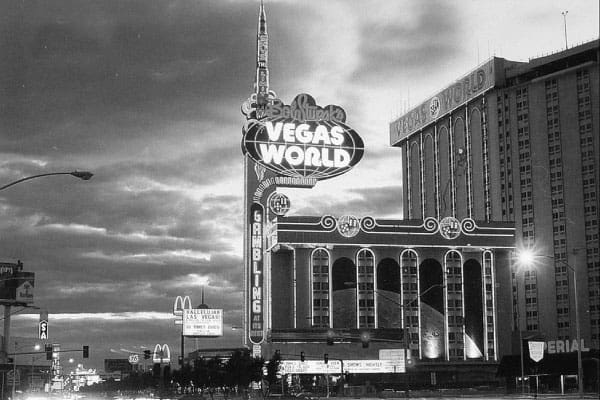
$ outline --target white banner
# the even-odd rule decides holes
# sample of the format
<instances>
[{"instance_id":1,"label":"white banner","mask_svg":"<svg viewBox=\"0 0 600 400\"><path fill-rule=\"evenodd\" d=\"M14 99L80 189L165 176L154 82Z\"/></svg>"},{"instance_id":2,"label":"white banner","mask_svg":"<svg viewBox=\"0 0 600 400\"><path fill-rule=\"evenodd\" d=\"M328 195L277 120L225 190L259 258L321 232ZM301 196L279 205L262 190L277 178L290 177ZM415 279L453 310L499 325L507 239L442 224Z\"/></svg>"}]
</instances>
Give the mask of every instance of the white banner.
<instances>
[{"instance_id":1,"label":"white banner","mask_svg":"<svg viewBox=\"0 0 600 400\"><path fill-rule=\"evenodd\" d=\"M406 371L405 349L379 349L379 360L391 360L396 369L394 372L401 373L405 373Z\"/></svg>"},{"instance_id":2,"label":"white banner","mask_svg":"<svg viewBox=\"0 0 600 400\"><path fill-rule=\"evenodd\" d=\"M323 361L311 360L307 360L303 362L298 360L282 360L280 367L280 372L283 374L339 374L341 371L341 362L338 360L330 360L326 365Z\"/></svg>"}]
</instances>

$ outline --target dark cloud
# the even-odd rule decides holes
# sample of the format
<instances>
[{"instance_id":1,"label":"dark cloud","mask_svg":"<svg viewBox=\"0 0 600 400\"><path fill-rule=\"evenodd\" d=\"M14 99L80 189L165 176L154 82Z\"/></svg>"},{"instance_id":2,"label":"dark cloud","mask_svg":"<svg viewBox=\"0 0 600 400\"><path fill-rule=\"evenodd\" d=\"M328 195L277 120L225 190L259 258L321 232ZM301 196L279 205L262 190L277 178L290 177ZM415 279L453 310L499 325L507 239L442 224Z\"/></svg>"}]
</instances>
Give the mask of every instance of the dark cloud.
<instances>
[{"instance_id":1,"label":"dark cloud","mask_svg":"<svg viewBox=\"0 0 600 400\"><path fill-rule=\"evenodd\" d=\"M462 52L460 41L458 37L460 27L456 21L460 18L459 11L453 3L441 1L429 1L427 2L418 2L415 6L406 10L411 16L404 21L410 22L402 24L402 20L394 20L390 22L363 24L359 35L360 41L359 52L361 63L354 73L354 79L372 82L385 83L391 76L417 72L424 73L434 71Z\"/></svg>"},{"instance_id":2,"label":"dark cloud","mask_svg":"<svg viewBox=\"0 0 600 400\"><path fill-rule=\"evenodd\" d=\"M126 353L111 353L109 348L152 346L165 342L178 349L180 330L167 318L176 295L190 295L197 306L203 289L207 304L225 310L224 318L229 327L241 325L243 300L242 239L243 166L240 148L242 117L239 106L253 90L258 0L109 0L3 1L0 7L0 142L0 182L11 182L22 177L54 171L90 170L96 175L87 183L65 176L37 179L0 192L0 262L24 261L26 271L36 272L35 304L51 312L51 339L68 347L91 344L95 367L103 368L102 358L126 358ZM337 191L303 203L292 198L293 214L309 215L350 213L379 218L395 215L401 210L401 187L392 183L400 171L399 149L389 149L387 111L390 82L409 81L429 83L441 74L455 74L446 65L463 56L464 38L463 15L456 4L444 1L406 2L406 6L388 6L387 2L268 1L267 9L270 37L271 86L287 103L299 92L311 90L321 104L338 104L348 112L350 125L363 137L366 148L360 167L330 183ZM15 319L14 334L35 337L36 317ZM223 339L202 342L208 347L240 345L240 337L226 331ZM378 21L375 13L385 9L385 22Z\"/></svg>"}]
</instances>

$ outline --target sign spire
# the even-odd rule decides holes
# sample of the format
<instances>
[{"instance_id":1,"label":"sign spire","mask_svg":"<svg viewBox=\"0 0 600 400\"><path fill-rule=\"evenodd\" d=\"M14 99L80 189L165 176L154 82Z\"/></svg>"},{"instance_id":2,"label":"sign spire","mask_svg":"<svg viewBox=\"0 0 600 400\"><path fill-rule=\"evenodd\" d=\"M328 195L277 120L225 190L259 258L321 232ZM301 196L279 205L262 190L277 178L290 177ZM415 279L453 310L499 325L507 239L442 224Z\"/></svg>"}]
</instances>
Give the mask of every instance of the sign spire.
<instances>
[{"instance_id":1,"label":"sign spire","mask_svg":"<svg viewBox=\"0 0 600 400\"><path fill-rule=\"evenodd\" d=\"M261 0L260 4L257 34L257 61L256 70L255 89L257 97L257 109L263 109L267 103L269 88L268 54L268 38L266 16L263 0Z\"/></svg>"}]
</instances>

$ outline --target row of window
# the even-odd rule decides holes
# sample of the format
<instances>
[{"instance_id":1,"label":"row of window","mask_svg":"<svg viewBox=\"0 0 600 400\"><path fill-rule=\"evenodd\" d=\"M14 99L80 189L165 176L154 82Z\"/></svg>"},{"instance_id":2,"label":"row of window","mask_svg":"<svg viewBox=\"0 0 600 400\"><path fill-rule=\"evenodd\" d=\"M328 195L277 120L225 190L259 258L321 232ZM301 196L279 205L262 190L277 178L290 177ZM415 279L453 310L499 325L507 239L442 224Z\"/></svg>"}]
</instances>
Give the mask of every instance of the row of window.
<instances>
[{"instance_id":1,"label":"row of window","mask_svg":"<svg viewBox=\"0 0 600 400\"><path fill-rule=\"evenodd\" d=\"M582 155L581 162L581 171L584 190L583 190L586 249L586 255L588 267L588 287L594 289L589 291L589 298L590 302L589 307L590 312L594 312L594 310L600 310L600 294L597 288L600 284L600 275L594 275L595 266L593 260L598 256L598 231L596 227L592 227L592 223L597 223L598 217L596 203L595 170L595 165L593 145L594 145L592 130L591 112L592 108L590 95L589 74L587 70L577 70L578 113L579 135Z\"/></svg>"}]
</instances>

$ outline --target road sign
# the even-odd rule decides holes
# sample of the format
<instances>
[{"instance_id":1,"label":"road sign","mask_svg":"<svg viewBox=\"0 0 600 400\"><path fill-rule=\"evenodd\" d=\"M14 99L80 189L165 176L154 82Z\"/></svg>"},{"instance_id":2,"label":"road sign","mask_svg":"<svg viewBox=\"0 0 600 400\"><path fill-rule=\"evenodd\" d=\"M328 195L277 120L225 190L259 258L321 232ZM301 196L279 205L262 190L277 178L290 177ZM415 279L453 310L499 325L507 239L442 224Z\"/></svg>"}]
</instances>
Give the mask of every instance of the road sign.
<instances>
[{"instance_id":1,"label":"road sign","mask_svg":"<svg viewBox=\"0 0 600 400\"><path fill-rule=\"evenodd\" d=\"M130 364L135 365L139 363L139 355L137 354L131 354L128 359Z\"/></svg>"}]
</instances>

